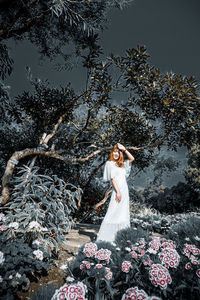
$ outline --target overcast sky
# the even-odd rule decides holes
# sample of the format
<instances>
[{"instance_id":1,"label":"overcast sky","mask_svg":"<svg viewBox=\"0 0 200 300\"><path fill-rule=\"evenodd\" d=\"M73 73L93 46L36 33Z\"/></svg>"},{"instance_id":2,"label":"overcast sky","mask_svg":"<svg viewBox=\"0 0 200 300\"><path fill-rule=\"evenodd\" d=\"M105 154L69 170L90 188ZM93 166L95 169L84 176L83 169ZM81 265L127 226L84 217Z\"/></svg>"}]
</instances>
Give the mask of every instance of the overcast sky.
<instances>
[{"instance_id":1,"label":"overcast sky","mask_svg":"<svg viewBox=\"0 0 200 300\"><path fill-rule=\"evenodd\" d=\"M121 10L113 9L108 16L108 29L101 34L101 42L106 56L112 52L115 54L123 54L125 50L140 45L145 45L151 57L150 62L157 67L163 72L173 71L175 73L190 76L194 76L199 82L200 76L200 40L199 36L200 26L200 0L134 0L127 9ZM35 76L47 78L55 85L64 85L71 80L75 88L79 88L84 80L85 70L78 68L71 72L64 71L60 73L53 68L54 64L46 60L39 64L39 56L34 46L27 42L19 42L17 46L10 42L9 43L12 47L12 55L15 61L14 71L8 82L12 88L12 95L16 94L28 88L28 83L25 82L26 75L25 70L25 66L30 66Z\"/></svg>"}]
</instances>

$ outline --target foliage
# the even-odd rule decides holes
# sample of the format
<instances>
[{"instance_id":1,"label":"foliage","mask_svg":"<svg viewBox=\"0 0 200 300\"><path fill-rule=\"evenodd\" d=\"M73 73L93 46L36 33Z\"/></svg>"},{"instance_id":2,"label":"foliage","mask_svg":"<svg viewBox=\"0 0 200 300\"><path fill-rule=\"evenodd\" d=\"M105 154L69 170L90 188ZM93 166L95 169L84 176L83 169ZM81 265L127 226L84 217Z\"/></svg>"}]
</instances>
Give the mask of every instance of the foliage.
<instances>
[{"instance_id":1,"label":"foliage","mask_svg":"<svg viewBox=\"0 0 200 300\"><path fill-rule=\"evenodd\" d=\"M125 293L137 293L145 295L146 299L189 299L196 299L199 297L200 253L199 218L195 217L191 217L186 220L179 220L179 223L171 227L168 234L160 237L150 236L148 232L138 228L136 231L134 228L124 229L118 232L115 241L112 245L107 242L88 243L82 246L74 260L69 266L67 270L68 275L73 276L75 280L78 280L87 285L89 295L89 299L119 299L125 299ZM100 292L101 298L97 298L99 294L98 285L95 286L97 268L98 270L98 279L104 279L106 272L111 272L109 283L109 291L107 286L102 284ZM104 254L109 252L109 260L105 259L105 255L102 255L102 262L97 259L100 249ZM92 275L94 279L92 288L93 294L90 292Z\"/></svg>"},{"instance_id":2,"label":"foliage","mask_svg":"<svg viewBox=\"0 0 200 300\"><path fill-rule=\"evenodd\" d=\"M0 59L0 77L4 79L12 70L13 61L7 53L7 46L5 42L9 39L17 41L27 39L38 48L41 58L45 56L53 60L56 56L61 55L64 60L64 64L57 66L60 68L69 68L68 59L74 60L75 56L78 56L91 46L96 44L97 32L105 28L106 18L107 12L115 7L122 7L130 1L126 0L109 1L101 0L90 1L86 0L81 1L55 0L30 1L22 2L19 7L17 0L8 1L1 0L1 18L0 25L1 29L0 36L1 46L4 51Z\"/></svg>"},{"instance_id":3,"label":"foliage","mask_svg":"<svg viewBox=\"0 0 200 300\"><path fill-rule=\"evenodd\" d=\"M124 56L112 56L104 60L100 59L101 51L100 47L90 47L89 54L83 57L83 65L87 71L86 88L80 92L75 91L69 84L64 88L57 88L49 86L48 82L33 78L29 69L29 78L33 86L33 92L20 94L14 101L7 95L2 94L2 99L6 98L6 105L0 104L3 115L9 116L1 121L2 166L5 166L7 159L17 150L28 148L36 148L41 150L39 163L39 167L48 172L63 174L62 180L66 171L70 173L72 183L80 186L87 191L97 178L101 176L101 167L106 159L106 155L110 149L101 151L103 147L109 147L118 141L128 147L132 145L140 147L140 151L134 151L136 172L142 170L155 162L156 151L167 144L169 149L175 150L182 145L190 147L191 142L196 143L199 135L198 114L198 87L194 78L189 78L167 74L161 74L159 70L149 65L148 60L149 56L145 47L139 46L135 49L128 50ZM85 157L90 153L99 149L98 159L94 156L87 160L87 169L84 160L75 164L68 163L64 165L53 163L51 154L46 159L40 157L51 148L54 152L55 159L64 160ZM121 106L111 105L111 99L121 96L123 90L124 100ZM173 162L166 160L162 170L173 168ZM42 136L51 136L46 144L40 144ZM83 202L90 200L85 197L88 193L82 194L85 198ZM167 96L170 102L164 101ZM0 170L3 174L4 167Z\"/></svg>"},{"instance_id":4,"label":"foliage","mask_svg":"<svg viewBox=\"0 0 200 300\"><path fill-rule=\"evenodd\" d=\"M76 299L87 300L87 286L81 282L73 280L75 279L71 277L68 277L67 281L60 289L56 290L52 298L52 300L67 299Z\"/></svg>"},{"instance_id":5,"label":"foliage","mask_svg":"<svg viewBox=\"0 0 200 300\"><path fill-rule=\"evenodd\" d=\"M77 279L87 285L88 289L88 299L104 299L104 297L108 297L106 299L113 299L113 293L110 282L112 279L113 270L112 267L114 263L117 263L118 258L119 260L118 252L116 251L114 246L107 242L99 242L97 243L87 243L80 248L78 253L75 259L69 267L71 274Z\"/></svg>"},{"instance_id":6,"label":"foliage","mask_svg":"<svg viewBox=\"0 0 200 300\"><path fill-rule=\"evenodd\" d=\"M188 183L195 189L199 190L200 186L200 145L196 144L193 144L188 154L188 158L189 156L188 163L188 167L186 167L185 172L185 176Z\"/></svg>"},{"instance_id":7,"label":"foliage","mask_svg":"<svg viewBox=\"0 0 200 300\"><path fill-rule=\"evenodd\" d=\"M23 236L25 241L26 240L38 238L44 240L49 247L58 249L57 243L59 243L63 240L66 233L70 228L73 223L72 214L75 210L77 208L76 203L80 198L81 190L72 185L73 184L66 183L55 175L51 177L44 175L38 174L38 167L29 168L27 165L18 169L18 173L13 183L14 185L13 192L11 198L11 202L6 205L6 208L10 210L7 213L7 225L11 222L17 222L19 226L16 231L12 228L11 228L6 231L7 239L11 236Z\"/></svg>"},{"instance_id":8,"label":"foliage","mask_svg":"<svg viewBox=\"0 0 200 300\"><path fill-rule=\"evenodd\" d=\"M180 182L175 186L171 188L165 188L164 191L160 192L158 195L150 197L148 201L151 206L156 209L160 212L170 214L179 213L188 211L192 211L197 210L195 209L199 207L199 193L193 189L190 185Z\"/></svg>"},{"instance_id":9,"label":"foliage","mask_svg":"<svg viewBox=\"0 0 200 300\"><path fill-rule=\"evenodd\" d=\"M40 299L46 300L51 299L56 289L56 286L52 283L47 286L42 285L31 298L31 300L42 300Z\"/></svg>"},{"instance_id":10,"label":"foliage","mask_svg":"<svg viewBox=\"0 0 200 300\"><path fill-rule=\"evenodd\" d=\"M65 182L56 176L50 176L38 174L38 167L32 167L24 166L19 168L15 178L10 184L14 185L11 200L4 208L6 211L6 215L1 214L0 239L1 249L3 249L3 262L0 273L2 280L1 284L3 292L14 294L19 287L23 289L28 289L30 280L37 277L42 274L47 273L50 267L50 263L57 253L59 249L58 245L65 239L66 232L70 229L73 224L72 213L76 208L76 202L80 197L81 190L73 185Z\"/></svg>"},{"instance_id":11,"label":"foliage","mask_svg":"<svg viewBox=\"0 0 200 300\"><path fill-rule=\"evenodd\" d=\"M37 247L36 245L32 247L25 243L23 238L19 238L12 240L5 241L1 236L0 242L4 260L2 264L1 263L0 274L2 281L0 284L4 300L5 295L15 295L16 291L20 288L25 291L29 289L30 280L34 278L37 279L41 274L45 275L50 268L50 255L44 250L43 246ZM41 251L43 258L42 260L35 255L35 250Z\"/></svg>"},{"instance_id":12,"label":"foliage","mask_svg":"<svg viewBox=\"0 0 200 300\"><path fill-rule=\"evenodd\" d=\"M5 44L0 44L0 51L1 55L0 62L0 76L2 79L3 81L6 77L6 76L11 74L13 67L13 62L14 62L12 58L10 57L9 52Z\"/></svg>"}]
</instances>

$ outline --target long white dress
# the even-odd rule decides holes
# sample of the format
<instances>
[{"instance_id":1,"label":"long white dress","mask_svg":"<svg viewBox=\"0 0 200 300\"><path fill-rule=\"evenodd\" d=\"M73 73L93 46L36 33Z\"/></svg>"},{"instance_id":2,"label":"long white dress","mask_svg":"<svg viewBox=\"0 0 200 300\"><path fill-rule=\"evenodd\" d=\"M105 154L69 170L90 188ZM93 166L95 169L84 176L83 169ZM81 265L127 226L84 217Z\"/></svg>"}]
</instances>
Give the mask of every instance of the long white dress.
<instances>
[{"instance_id":1,"label":"long white dress","mask_svg":"<svg viewBox=\"0 0 200 300\"><path fill-rule=\"evenodd\" d=\"M97 241L102 240L112 242L114 241L117 231L130 226L130 217L129 198L129 194L128 187L126 179L129 176L131 168L131 164L128 159L124 163L124 167L118 167L114 161L107 161L105 165L103 177L103 181L108 181L114 178L119 189L122 197L120 202L116 202L116 193L114 188L113 188L110 202L105 216L100 227L97 237Z\"/></svg>"}]
</instances>

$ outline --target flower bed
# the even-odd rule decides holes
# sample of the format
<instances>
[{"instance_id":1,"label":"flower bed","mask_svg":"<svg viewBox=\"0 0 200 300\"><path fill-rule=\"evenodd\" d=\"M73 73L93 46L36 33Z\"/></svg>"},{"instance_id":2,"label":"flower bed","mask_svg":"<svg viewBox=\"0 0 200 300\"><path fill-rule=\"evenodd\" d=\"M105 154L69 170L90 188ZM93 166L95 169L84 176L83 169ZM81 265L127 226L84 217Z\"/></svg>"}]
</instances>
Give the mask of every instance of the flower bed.
<instances>
[{"instance_id":1,"label":"flower bed","mask_svg":"<svg viewBox=\"0 0 200 300\"><path fill-rule=\"evenodd\" d=\"M67 270L68 275L72 276L75 281L81 283L87 287L87 299L93 300L110 299L122 300L131 299L155 299L196 299L200 298L200 237L198 236L200 225L200 218L191 217L185 221L172 226L172 230L167 235L159 237L153 237L146 231L140 228L136 229L132 228L121 230L117 235L114 243L112 244L105 242L87 243L81 247L75 259L69 266ZM79 299L74 295L74 299ZM71 299L66 297L62 299Z\"/></svg>"}]
</instances>

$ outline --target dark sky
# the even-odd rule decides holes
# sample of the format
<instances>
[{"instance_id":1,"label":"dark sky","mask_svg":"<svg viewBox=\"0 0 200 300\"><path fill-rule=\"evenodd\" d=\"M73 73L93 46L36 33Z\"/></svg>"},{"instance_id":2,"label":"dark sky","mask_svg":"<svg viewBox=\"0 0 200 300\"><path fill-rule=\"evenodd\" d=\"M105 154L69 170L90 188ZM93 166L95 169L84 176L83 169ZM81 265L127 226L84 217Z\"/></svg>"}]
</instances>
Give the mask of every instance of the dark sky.
<instances>
[{"instance_id":1,"label":"dark sky","mask_svg":"<svg viewBox=\"0 0 200 300\"><path fill-rule=\"evenodd\" d=\"M101 34L101 45L104 47L105 55L109 55L112 51L115 54L124 54L125 50L140 45L145 45L151 57L150 63L161 69L162 73L172 71L176 73L188 76L195 76L199 82L200 76L200 40L199 36L200 26L200 0L135 0L125 9L121 11L114 9L109 13L108 29ZM39 63L39 56L36 49L30 43L24 42L14 46L12 42L8 42L12 47L12 54L15 60L15 69L8 81L12 88L10 93L15 96L17 93L29 88L29 86L26 80L25 66L30 66L35 76L49 79L54 85L64 85L70 80L77 89L83 84L84 80L85 70L79 67L70 72L65 71L61 72L56 71L53 66L55 62L50 63L47 59Z\"/></svg>"},{"instance_id":2,"label":"dark sky","mask_svg":"<svg viewBox=\"0 0 200 300\"><path fill-rule=\"evenodd\" d=\"M145 45L151 57L151 63L160 68L164 72L172 71L178 73L189 76L193 74L199 81L200 77L200 0L135 0L129 8L123 11L116 11L111 14L111 19L109 25L109 30L105 31L103 35L103 44L108 53L109 51L123 53L124 49L135 47L138 45Z\"/></svg>"}]
</instances>

